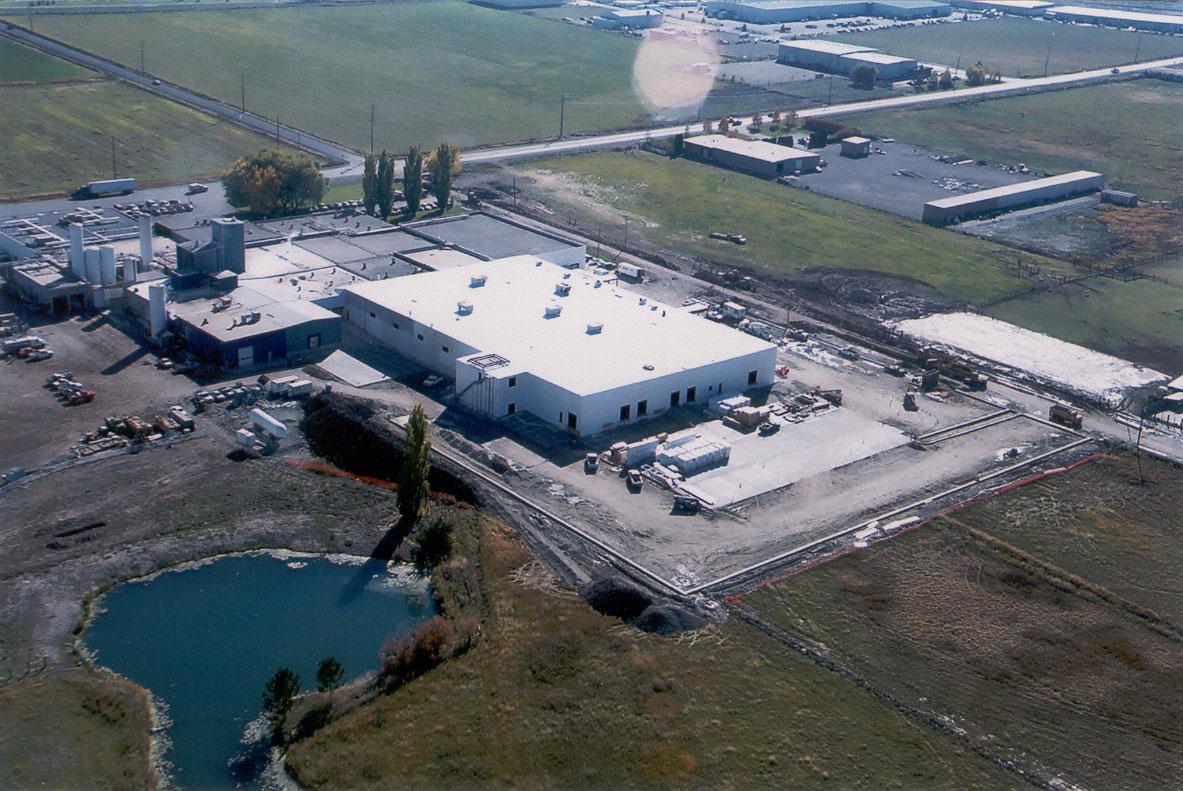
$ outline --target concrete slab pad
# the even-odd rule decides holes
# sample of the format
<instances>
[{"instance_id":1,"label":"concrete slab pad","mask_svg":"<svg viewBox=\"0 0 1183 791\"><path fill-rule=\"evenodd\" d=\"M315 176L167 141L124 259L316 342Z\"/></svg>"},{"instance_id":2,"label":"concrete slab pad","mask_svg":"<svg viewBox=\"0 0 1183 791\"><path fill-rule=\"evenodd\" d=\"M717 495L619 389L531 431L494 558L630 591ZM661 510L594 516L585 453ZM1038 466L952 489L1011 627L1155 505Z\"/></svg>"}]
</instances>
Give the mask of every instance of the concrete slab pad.
<instances>
[{"instance_id":1,"label":"concrete slab pad","mask_svg":"<svg viewBox=\"0 0 1183 791\"><path fill-rule=\"evenodd\" d=\"M730 460L728 465L691 477L683 488L715 507L723 507L783 488L796 482L906 444L911 439L899 430L870 419L850 410L839 408L820 414L801 423L787 423L774 435L763 437L755 432L745 435L723 426L720 420L697 426L692 433L732 445Z\"/></svg>"}]
</instances>

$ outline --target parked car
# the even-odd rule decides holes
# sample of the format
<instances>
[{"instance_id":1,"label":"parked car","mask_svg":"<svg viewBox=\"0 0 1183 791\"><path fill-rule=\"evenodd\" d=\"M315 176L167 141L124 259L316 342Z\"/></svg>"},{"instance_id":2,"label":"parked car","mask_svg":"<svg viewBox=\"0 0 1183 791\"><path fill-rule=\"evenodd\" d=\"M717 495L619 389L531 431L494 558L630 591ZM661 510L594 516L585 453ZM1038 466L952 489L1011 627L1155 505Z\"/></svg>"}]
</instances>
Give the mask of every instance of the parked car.
<instances>
[{"instance_id":1,"label":"parked car","mask_svg":"<svg viewBox=\"0 0 1183 791\"><path fill-rule=\"evenodd\" d=\"M599 458L596 453L587 453L585 457L584 464L585 472L589 474L595 474L598 469Z\"/></svg>"},{"instance_id":2,"label":"parked car","mask_svg":"<svg viewBox=\"0 0 1183 791\"><path fill-rule=\"evenodd\" d=\"M208 192L208 188L206 185L199 183L190 183L187 188L186 194L191 195Z\"/></svg>"},{"instance_id":3,"label":"parked car","mask_svg":"<svg viewBox=\"0 0 1183 791\"><path fill-rule=\"evenodd\" d=\"M851 346L847 346L840 349L837 353L842 358L853 361L858 360L860 356L858 350Z\"/></svg>"},{"instance_id":4,"label":"parked car","mask_svg":"<svg viewBox=\"0 0 1183 791\"><path fill-rule=\"evenodd\" d=\"M633 469L627 470L626 479L626 484L628 489L633 492L638 492L642 489L643 483L643 479L639 470Z\"/></svg>"},{"instance_id":5,"label":"parked car","mask_svg":"<svg viewBox=\"0 0 1183 791\"><path fill-rule=\"evenodd\" d=\"M430 388L438 386L444 381L444 377L436 374L429 374L423 381L423 386Z\"/></svg>"},{"instance_id":6,"label":"parked car","mask_svg":"<svg viewBox=\"0 0 1183 791\"><path fill-rule=\"evenodd\" d=\"M673 512L679 514L695 514L699 512L701 507L701 502L695 497L684 495L675 495L674 500Z\"/></svg>"},{"instance_id":7,"label":"parked car","mask_svg":"<svg viewBox=\"0 0 1183 791\"><path fill-rule=\"evenodd\" d=\"M766 421L758 426L757 431L760 436L770 436L776 433L780 430L780 424L769 421Z\"/></svg>"}]
</instances>

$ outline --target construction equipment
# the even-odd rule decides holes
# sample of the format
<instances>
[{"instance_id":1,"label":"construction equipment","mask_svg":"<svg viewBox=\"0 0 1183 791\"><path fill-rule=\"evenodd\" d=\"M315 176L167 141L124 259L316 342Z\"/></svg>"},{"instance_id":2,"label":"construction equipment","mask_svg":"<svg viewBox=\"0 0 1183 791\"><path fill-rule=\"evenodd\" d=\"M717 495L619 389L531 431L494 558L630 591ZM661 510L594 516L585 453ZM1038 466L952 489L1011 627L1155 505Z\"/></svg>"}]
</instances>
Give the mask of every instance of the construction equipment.
<instances>
[{"instance_id":1,"label":"construction equipment","mask_svg":"<svg viewBox=\"0 0 1183 791\"><path fill-rule=\"evenodd\" d=\"M80 390L68 396L65 401L66 406L75 406L93 402L96 394L94 390Z\"/></svg>"},{"instance_id":2,"label":"construction equipment","mask_svg":"<svg viewBox=\"0 0 1183 791\"><path fill-rule=\"evenodd\" d=\"M1049 419L1054 422L1061 424L1074 429L1078 429L1082 428L1083 422L1083 416L1079 411L1060 404L1053 404L1049 409Z\"/></svg>"},{"instance_id":3,"label":"construction equipment","mask_svg":"<svg viewBox=\"0 0 1183 791\"><path fill-rule=\"evenodd\" d=\"M918 410L915 391L910 390L905 393L903 403L905 411L914 412Z\"/></svg>"},{"instance_id":4,"label":"construction equipment","mask_svg":"<svg viewBox=\"0 0 1183 791\"><path fill-rule=\"evenodd\" d=\"M673 509L674 513L692 515L698 513L701 508L701 503L699 499L695 497L686 495L675 495Z\"/></svg>"}]
</instances>

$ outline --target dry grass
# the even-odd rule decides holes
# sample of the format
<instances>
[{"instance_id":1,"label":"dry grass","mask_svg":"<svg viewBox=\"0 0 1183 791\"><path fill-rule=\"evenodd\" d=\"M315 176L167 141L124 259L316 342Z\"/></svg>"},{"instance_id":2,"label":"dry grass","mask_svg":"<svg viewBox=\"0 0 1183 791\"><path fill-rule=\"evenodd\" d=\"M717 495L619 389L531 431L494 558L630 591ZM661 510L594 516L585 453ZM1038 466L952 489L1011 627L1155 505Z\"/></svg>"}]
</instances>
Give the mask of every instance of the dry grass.
<instances>
[{"instance_id":1,"label":"dry grass","mask_svg":"<svg viewBox=\"0 0 1183 791\"><path fill-rule=\"evenodd\" d=\"M842 787L996 787L1010 780L986 762L888 708L850 683L812 664L737 621L678 638L654 638L597 613L561 588L506 529L487 522L481 549L485 601L484 636L474 649L393 693L355 711L290 749L287 766L303 786L314 788L442 787L479 785L539 787L758 786L793 787L831 781Z\"/></svg>"},{"instance_id":2,"label":"dry grass","mask_svg":"<svg viewBox=\"0 0 1183 791\"><path fill-rule=\"evenodd\" d=\"M139 789L153 785L148 756L148 734L150 725L141 694L129 683L90 673L64 672L0 687L0 788L54 788Z\"/></svg>"}]
</instances>

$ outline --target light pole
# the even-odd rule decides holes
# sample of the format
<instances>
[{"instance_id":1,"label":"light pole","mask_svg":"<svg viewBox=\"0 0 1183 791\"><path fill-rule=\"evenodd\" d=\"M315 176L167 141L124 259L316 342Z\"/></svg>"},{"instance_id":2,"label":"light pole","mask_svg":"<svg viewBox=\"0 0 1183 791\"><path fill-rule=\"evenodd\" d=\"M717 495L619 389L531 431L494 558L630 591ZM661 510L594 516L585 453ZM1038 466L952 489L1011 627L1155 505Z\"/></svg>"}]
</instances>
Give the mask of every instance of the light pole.
<instances>
[{"instance_id":1,"label":"light pole","mask_svg":"<svg viewBox=\"0 0 1183 791\"><path fill-rule=\"evenodd\" d=\"M241 103L240 105L242 112L245 112L245 75L244 73L240 75Z\"/></svg>"},{"instance_id":2,"label":"light pole","mask_svg":"<svg viewBox=\"0 0 1183 791\"><path fill-rule=\"evenodd\" d=\"M1048 75L1052 46L1054 38L1054 32L1052 32L1049 38L1047 54L1045 61L1044 73L1043 75L1045 79Z\"/></svg>"},{"instance_id":3,"label":"light pole","mask_svg":"<svg viewBox=\"0 0 1183 791\"><path fill-rule=\"evenodd\" d=\"M560 108L560 117L559 140L562 140L564 136L565 108L565 93L561 95Z\"/></svg>"}]
</instances>

